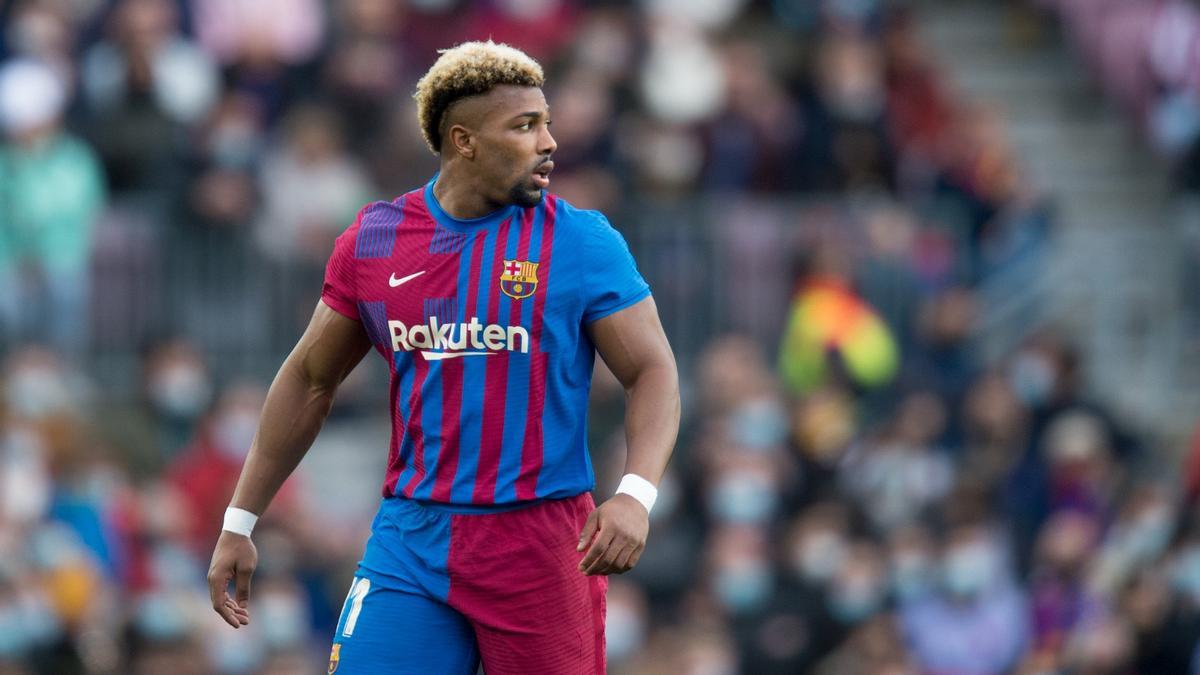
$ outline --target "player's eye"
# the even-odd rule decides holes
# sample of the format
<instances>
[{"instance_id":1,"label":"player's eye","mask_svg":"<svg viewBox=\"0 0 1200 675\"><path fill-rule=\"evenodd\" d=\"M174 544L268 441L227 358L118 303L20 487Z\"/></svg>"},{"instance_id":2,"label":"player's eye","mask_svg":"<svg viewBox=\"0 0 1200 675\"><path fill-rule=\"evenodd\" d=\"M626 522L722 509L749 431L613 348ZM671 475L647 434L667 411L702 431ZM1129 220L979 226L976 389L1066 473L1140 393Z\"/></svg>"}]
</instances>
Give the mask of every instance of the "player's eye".
<instances>
[{"instance_id":1,"label":"player's eye","mask_svg":"<svg viewBox=\"0 0 1200 675\"><path fill-rule=\"evenodd\" d=\"M532 120L524 123L517 127L519 129L525 131L529 131L532 127Z\"/></svg>"}]
</instances>

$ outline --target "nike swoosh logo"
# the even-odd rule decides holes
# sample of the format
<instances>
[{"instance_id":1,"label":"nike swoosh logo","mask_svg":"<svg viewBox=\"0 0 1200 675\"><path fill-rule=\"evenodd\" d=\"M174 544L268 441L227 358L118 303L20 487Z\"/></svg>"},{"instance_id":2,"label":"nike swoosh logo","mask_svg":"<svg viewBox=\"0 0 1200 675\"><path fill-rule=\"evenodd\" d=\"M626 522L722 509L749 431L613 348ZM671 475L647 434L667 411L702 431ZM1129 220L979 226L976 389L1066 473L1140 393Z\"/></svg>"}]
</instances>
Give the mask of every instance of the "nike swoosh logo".
<instances>
[{"instance_id":1,"label":"nike swoosh logo","mask_svg":"<svg viewBox=\"0 0 1200 675\"><path fill-rule=\"evenodd\" d=\"M435 361L448 359L467 356L490 356L494 352L438 352L422 351L421 353L427 361Z\"/></svg>"},{"instance_id":2,"label":"nike swoosh logo","mask_svg":"<svg viewBox=\"0 0 1200 675\"><path fill-rule=\"evenodd\" d=\"M415 273L414 273L398 279L392 273L389 278L389 286L395 288L425 273L425 271L420 271Z\"/></svg>"}]
</instances>

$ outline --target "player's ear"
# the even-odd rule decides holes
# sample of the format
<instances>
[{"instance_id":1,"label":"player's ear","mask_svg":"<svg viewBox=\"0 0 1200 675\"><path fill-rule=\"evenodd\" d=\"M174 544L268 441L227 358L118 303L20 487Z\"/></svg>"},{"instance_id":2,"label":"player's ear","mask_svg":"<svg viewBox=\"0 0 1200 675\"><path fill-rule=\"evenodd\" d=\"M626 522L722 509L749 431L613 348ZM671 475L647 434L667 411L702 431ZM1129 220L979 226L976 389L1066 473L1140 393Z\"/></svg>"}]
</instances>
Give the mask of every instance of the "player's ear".
<instances>
[{"instance_id":1,"label":"player's ear","mask_svg":"<svg viewBox=\"0 0 1200 675\"><path fill-rule=\"evenodd\" d=\"M473 159L476 151L477 142L477 138L471 131L461 124L454 124L447 130L446 141L452 150L466 159Z\"/></svg>"}]
</instances>

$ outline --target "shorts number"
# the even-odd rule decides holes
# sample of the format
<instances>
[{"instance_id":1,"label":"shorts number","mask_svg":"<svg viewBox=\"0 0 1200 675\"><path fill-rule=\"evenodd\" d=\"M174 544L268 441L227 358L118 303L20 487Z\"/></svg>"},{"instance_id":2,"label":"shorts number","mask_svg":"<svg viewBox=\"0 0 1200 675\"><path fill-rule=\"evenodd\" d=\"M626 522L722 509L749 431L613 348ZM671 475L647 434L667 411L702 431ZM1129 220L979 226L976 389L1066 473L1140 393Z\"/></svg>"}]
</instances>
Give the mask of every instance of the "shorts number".
<instances>
[{"instance_id":1,"label":"shorts number","mask_svg":"<svg viewBox=\"0 0 1200 675\"><path fill-rule=\"evenodd\" d=\"M362 604L364 599L370 589L370 580L367 578L361 578L355 577L345 603L351 607L347 615L342 633L342 637L351 637L354 631L360 612L361 614ZM345 612L345 604L343 610Z\"/></svg>"}]
</instances>

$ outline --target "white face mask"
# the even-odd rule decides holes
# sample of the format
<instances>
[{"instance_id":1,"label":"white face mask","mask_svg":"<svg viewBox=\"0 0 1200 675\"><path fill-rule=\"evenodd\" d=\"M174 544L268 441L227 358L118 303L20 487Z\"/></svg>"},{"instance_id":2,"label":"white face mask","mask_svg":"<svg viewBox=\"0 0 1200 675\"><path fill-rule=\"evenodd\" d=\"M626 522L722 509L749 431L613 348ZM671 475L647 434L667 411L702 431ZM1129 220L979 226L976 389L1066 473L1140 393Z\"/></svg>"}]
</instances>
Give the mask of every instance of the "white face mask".
<instances>
[{"instance_id":1,"label":"white face mask","mask_svg":"<svg viewBox=\"0 0 1200 675\"><path fill-rule=\"evenodd\" d=\"M943 563L944 582L948 591L954 595L962 597L975 597L990 585L998 571L995 552L988 545L976 543L957 547L947 554Z\"/></svg>"},{"instance_id":2,"label":"white face mask","mask_svg":"<svg viewBox=\"0 0 1200 675\"><path fill-rule=\"evenodd\" d=\"M5 388L6 401L11 410L21 417L36 419L71 407L72 395L69 387L64 377L54 369L41 366L17 368L10 377Z\"/></svg>"},{"instance_id":3,"label":"white face mask","mask_svg":"<svg viewBox=\"0 0 1200 675\"><path fill-rule=\"evenodd\" d=\"M12 427L0 440L0 521L19 523L36 521L44 515L49 504L52 487L44 458L45 450L41 437L32 431Z\"/></svg>"},{"instance_id":4,"label":"white face mask","mask_svg":"<svg viewBox=\"0 0 1200 675\"><path fill-rule=\"evenodd\" d=\"M719 601L725 608L734 613L741 613L759 608L768 600L774 585L770 569L764 561L751 559L734 562L726 565L718 571L714 580L714 590Z\"/></svg>"},{"instance_id":5,"label":"white face mask","mask_svg":"<svg viewBox=\"0 0 1200 675\"><path fill-rule=\"evenodd\" d=\"M834 616L844 623L850 624L859 622L873 614L882 606L885 599L886 589L881 578L864 576L859 576L835 582L829 592L829 607Z\"/></svg>"},{"instance_id":6,"label":"white face mask","mask_svg":"<svg viewBox=\"0 0 1200 675\"><path fill-rule=\"evenodd\" d=\"M776 511L779 499L774 487L764 476L755 472L745 471L732 471L720 479L709 494L708 504L710 513L721 522L744 524L760 524L770 520Z\"/></svg>"},{"instance_id":7,"label":"white face mask","mask_svg":"<svg viewBox=\"0 0 1200 675\"><path fill-rule=\"evenodd\" d=\"M261 623L264 639L273 648L285 648L302 643L308 632L307 612L298 597L293 593L278 590L266 593L258 599L259 612L262 617Z\"/></svg>"},{"instance_id":8,"label":"white face mask","mask_svg":"<svg viewBox=\"0 0 1200 675\"><path fill-rule=\"evenodd\" d=\"M732 412L729 419L731 440L740 446L757 450L770 450L779 446L785 439L788 429L788 422L786 413L780 404L775 400L760 399L741 404Z\"/></svg>"},{"instance_id":9,"label":"white face mask","mask_svg":"<svg viewBox=\"0 0 1200 675\"><path fill-rule=\"evenodd\" d=\"M167 367L155 376L149 387L149 395L156 408L167 415L176 418L193 419L203 412L211 399L212 387L206 374L202 369L186 365L173 365Z\"/></svg>"},{"instance_id":10,"label":"white face mask","mask_svg":"<svg viewBox=\"0 0 1200 675\"><path fill-rule=\"evenodd\" d=\"M254 411L243 409L225 413L222 417L217 420L214 434L217 445L222 454L232 459L241 460L246 457L258 427L260 414Z\"/></svg>"},{"instance_id":11,"label":"white face mask","mask_svg":"<svg viewBox=\"0 0 1200 675\"><path fill-rule=\"evenodd\" d=\"M811 583L823 584L829 581L840 567L846 556L846 545L842 538L831 531L823 530L808 535L797 547L792 557L792 568L803 578Z\"/></svg>"}]
</instances>

